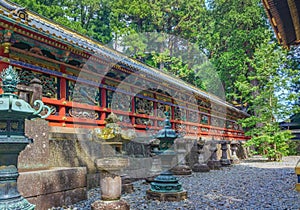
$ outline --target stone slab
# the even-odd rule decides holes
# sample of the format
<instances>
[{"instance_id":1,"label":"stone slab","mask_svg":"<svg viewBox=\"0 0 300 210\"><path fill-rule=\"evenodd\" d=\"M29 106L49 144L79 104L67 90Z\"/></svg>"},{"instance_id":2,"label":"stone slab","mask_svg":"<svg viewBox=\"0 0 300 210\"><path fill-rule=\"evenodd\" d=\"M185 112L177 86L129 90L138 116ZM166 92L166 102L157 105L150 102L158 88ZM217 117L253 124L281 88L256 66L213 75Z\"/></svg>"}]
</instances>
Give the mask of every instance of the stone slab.
<instances>
[{"instance_id":1,"label":"stone slab","mask_svg":"<svg viewBox=\"0 0 300 210\"><path fill-rule=\"evenodd\" d=\"M26 198L28 201L36 206L35 210L45 210L50 209L53 207L57 207L69 205L76 203L83 200L86 200L87 198L86 188L80 188L76 189L60 192L53 193L45 195L41 195L33 197L28 197Z\"/></svg>"},{"instance_id":2,"label":"stone slab","mask_svg":"<svg viewBox=\"0 0 300 210\"><path fill-rule=\"evenodd\" d=\"M87 188L85 187L83 188L78 188L71 190L69 190L64 192L64 205L70 205L76 203L80 201L88 199L87 198Z\"/></svg>"},{"instance_id":3,"label":"stone slab","mask_svg":"<svg viewBox=\"0 0 300 210\"><path fill-rule=\"evenodd\" d=\"M32 139L33 139L33 143L28 145L27 146L20 154L18 160L18 167L19 171L33 170L40 169L45 169L49 167L49 157L50 153L49 148L49 128L48 123L46 120L40 119L36 119L34 120L26 120L25 125L25 132L26 136Z\"/></svg>"},{"instance_id":4,"label":"stone slab","mask_svg":"<svg viewBox=\"0 0 300 210\"><path fill-rule=\"evenodd\" d=\"M171 169L171 172L175 175L191 175L192 173L192 171L190 167L186 165L178 165Z\"/></svg>"},{"instance_id":5,"label":"stone slab","mask_svg":"<svg viewBox=\"0 0 300 210\"><path fill-rule=\"evenodd\" d=\"M21 172L18 181L18 188L21 194L25 197L30 197L49 194L59 192L80 188L86 187L87 184L86 179L86 167L78 167L76 168L58 168L47 170L34 171L26 172Z\"/></svg>"},{"instance_id":6,"label":"stone slab","mask_svg":"<svg viewBox=\"0 0 300 210\"><path fill-rule=\"evenodd\" d=\"M210 170L209 166L206 164L200 164L198 163L194 165L192 169L194 172L209 172Z\"/></svg>"}]
</instances>

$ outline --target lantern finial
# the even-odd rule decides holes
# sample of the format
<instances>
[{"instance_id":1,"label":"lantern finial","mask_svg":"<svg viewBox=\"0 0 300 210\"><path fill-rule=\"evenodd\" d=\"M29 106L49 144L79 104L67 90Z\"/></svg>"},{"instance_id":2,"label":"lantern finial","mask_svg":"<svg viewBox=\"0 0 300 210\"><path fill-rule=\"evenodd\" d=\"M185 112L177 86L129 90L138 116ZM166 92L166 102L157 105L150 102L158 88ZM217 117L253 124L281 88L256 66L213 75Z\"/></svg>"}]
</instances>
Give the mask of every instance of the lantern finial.
<instances>
[{"instance_id":1,"label":"lantern finial","mask_svg":"<svg viewBox=\"0 0 300 210\"><path fill-rule=\"evenodd\" d=\"M4 69L0 76L0 77L2 80L2 88L5 94L6 93L13 93L17 91L16 87L20 80L19 79L17 71L11 66L7 67L9 68Z\"/></svg>"}]
</instances>

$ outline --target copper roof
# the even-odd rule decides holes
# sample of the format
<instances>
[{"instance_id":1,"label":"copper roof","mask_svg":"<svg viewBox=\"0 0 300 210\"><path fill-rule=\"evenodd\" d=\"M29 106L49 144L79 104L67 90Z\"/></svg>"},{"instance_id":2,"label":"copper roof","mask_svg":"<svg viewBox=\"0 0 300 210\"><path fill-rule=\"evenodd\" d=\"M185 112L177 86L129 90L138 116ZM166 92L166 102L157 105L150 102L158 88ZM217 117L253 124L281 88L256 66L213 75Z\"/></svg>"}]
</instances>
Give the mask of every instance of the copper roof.
<instances>
[{"instance_id":1,"label":"copper roof","mask_svg":"<svg viewBox=\"0 0 300 210\"><path fill-rule=\"evenodd\" d=\"M300 21L299 17L300 7L300 0L263 0L263 3L270 21L273 27L279 43L286 47L290 47L292 45L298 45L300 42Z\"/></svg>"}]
</instances>

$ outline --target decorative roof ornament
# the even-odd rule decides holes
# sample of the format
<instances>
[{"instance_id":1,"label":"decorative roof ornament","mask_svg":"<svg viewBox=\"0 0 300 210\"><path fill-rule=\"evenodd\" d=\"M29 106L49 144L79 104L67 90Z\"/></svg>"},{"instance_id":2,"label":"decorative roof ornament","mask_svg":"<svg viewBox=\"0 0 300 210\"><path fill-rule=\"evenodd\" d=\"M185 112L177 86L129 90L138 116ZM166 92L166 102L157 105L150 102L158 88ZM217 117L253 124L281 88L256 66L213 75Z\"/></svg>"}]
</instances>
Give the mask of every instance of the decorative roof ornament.
<instances>
[{"instance_id":1,"label":"decorative roof ornament","mask_svg":"<svg viewBox=\"0 0 300 210\"><path fill-rule=\"evenodd\" d=\"M155 137L160 140L171 141L174 143L174 140L179 137L179 136L174 129L173 131L170 120L170 113L168 111L164 112L164 113L166 117L164 123L164 128L158 131L158 132Z\"/></svg>"},{"instance_id":2,"label":"decorative roof ornament","mask_svg":"<svg viewBox=\"0 0 300 210\"><path fill-rule=\"evenodd\" d=\"M2 88L4 92L3 94L0 94L0 111L1 119L5 120L7 118L11 119L13 115L19 119L27 119L42 118L42 119L46 118L51 114L53 110L49 107L39 100L33 101L34 108L24 100L20 99L18 95L14 94L17 90L16 87L20 80L17 71L11 66L7 67L9 68L4 69L0 75L0 77L2 80ZM8 112L13 114L8 115Z\"/></svg>"},{"instance_id":3,"label":"decorative roof ornament","mask_svg":"<svg viewBox=\"0 0 300 210\"><path fill-rule=\"evenodd\" d=\"M2 88L5 94L6 93L13 93L17 91L17 89L16 87L20 80L18 74L16 70L14 70L12 66L10 66L4 70L1 74L0 77L2 80Z\"/></svg>"},{"instance_id":4,"label":"decorative roof ornament","mask_svg":"<svg viewBox=\"0 0 300 210\"><path fill-rule=\"evenodd\" d=\"M4 7L6 9L11 13L16 16L24 20L28 20L28 15L25 8L23 7L17 7L19 6L14 5L11 3L4 0L0 0L0 6Z\"/></svg>"}]
</instances>

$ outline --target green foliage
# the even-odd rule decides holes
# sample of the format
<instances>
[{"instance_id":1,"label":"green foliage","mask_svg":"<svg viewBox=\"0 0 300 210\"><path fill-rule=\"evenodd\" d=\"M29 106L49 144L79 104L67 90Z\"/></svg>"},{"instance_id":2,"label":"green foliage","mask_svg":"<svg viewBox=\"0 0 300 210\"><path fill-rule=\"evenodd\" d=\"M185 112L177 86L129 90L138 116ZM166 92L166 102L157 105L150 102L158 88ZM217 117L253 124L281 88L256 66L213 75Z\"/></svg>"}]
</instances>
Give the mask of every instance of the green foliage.
<instances>
[{"instance_id":1,"label":"green foliage","mask_svg":"<svg viewBox=\"0 0 300 210\"><path fill-rule=\"evenodd\" d=\"M289 141L288 142L288 155L299 155L300 153L300 151L298 149L300 148L299 145L300 145L299 141L291 140Z\"/></svg>"},{"instance_id":2,"label":"green foliage","mask_svg":"<svg viewBox=\"0 0 300 210\"><path fill-rule=\"evenodd\" d=\"M205 10L204 1L195 0L187 1L180 0L146 1L136 0L130 1L116 0L113 5L112 9L113 17L111 21L114 28L114 48L117 49L123 48L125 53L138 59L149 65L171 73L183 80L205 90L205 86L197 70L196 64L200 65L203 62L198 62L193 55L201 55L198 45L193 44L197 39L199 19ZM197 48L197 52L195 54L195 48Z\"/></svg>"},{"instance_id":3,"label":"green foliage","mask_svg":"<svg viewBox=\"0 0 300 210\"><path fill-rule=\"evenodd\" d=\"M288 155L289 153L289 139L292 138L291 132L286 130L284 131L280 130L279 125L275 123L273 124L268 124L250 131L250 133L252 137L246 144L246 146L250 146L253 145L257 148L257 152L267 157L271 160L278 161L282 159L282 156Z\"/></svg>"},{"instance_id":4,"label":"green foliage","mask_svg":"<svg viewBox=\"0 0 300 210\"><path fill-rule=\"evenodd\" d=\"M281 47L277 46L273 33L267 22L263 8L259 0L233 1L213 0L208 2L209 8L208 19L211 20L205 29L207 38L199 42L204 46L208 46L207 55L211 57L212 63L216 66L218 70L226 90L228 100L240 104L247 105L247 111L251 116L240 121L243 127L249 131L245 133L252 138L247 144L255 146L257 152L267 156L269 158L275 160L281 159L282 156L288 154L288 141L291 137L290 132L279 130L278 120L290 115L292 111L284 104L290 100L295 99L295 95L287 91L293 82L291 78L295 77L296 72L286 66L287 60L287 54Z\"/></svg>"},{"instance_id":5,"label":"green foliage","mask_svg":"<svg viewBox=\"0 0 300 210\"><path fill-rule=\"evenodd\" d=\"M112 31L109 20L111 12L110 5L111 2L107 0L82 0L78 1L74 0L55 0L51 1L47 0L14 0L14 2L23 6L33 11L67 27L75 31L88 36L103 43L107 43L111 40L112 36Z\"/></svg>"}]
</instances>

